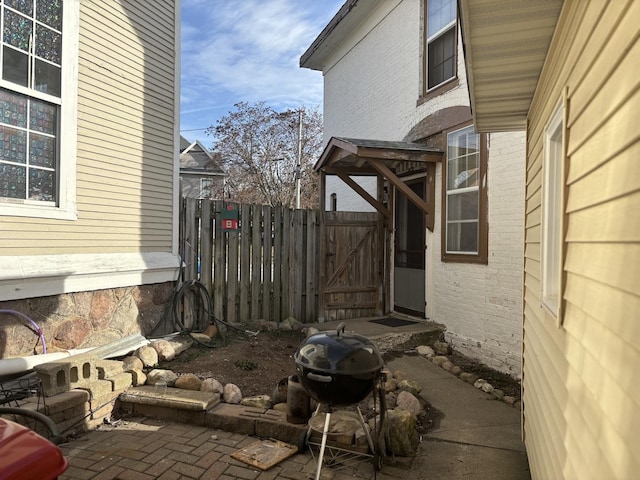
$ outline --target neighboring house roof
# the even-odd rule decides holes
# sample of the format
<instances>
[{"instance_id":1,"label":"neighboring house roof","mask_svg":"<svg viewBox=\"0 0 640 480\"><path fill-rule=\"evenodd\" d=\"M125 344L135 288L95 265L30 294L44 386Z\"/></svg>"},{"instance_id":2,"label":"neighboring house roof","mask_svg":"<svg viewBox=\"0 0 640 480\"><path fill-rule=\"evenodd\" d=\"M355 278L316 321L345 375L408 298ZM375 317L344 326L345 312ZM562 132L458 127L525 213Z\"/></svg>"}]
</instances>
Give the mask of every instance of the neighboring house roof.
<instances>
[{"instance_id":1,"label":"neighboring house roof","mask_svg":"<svg viewBox=\"0 0 640 480\"><path fill-rule=\"evenodd\" d=\"M475 125L479 132L518 130L524 130L529 109L562 6L562 0L533 1L529 0L500 0L489 2L481 0L467 0L459 2L468 83Z\"/></svg>"},{"instance_id":2,"label":"neighboring house roof","mask_svg":"<svg viewBox=\"0 0 640 480\"><path fill-rule=\"evenodd\" d=\"M385 0L368 0L364 1L354 0L347 0L333 18L322 31L301 57L300 62L300 66L314 70L322 71L324 62L326 56L334 52L336 47L341 44L344 39L353 32L358 25Z\"/></svg>"},{"instance_id":3,"label":"neighboring house roof","mask_svg":"<svg viewBox=\"0 0 640 480\"><path fill-rule=\"evenodd\" d=\"M210 152L197 140L191 143L181 136L180 141L180 174L188 174L218 176L227 175L221 166L221 158L220 154Z\"/></svg>"}]
</instances>

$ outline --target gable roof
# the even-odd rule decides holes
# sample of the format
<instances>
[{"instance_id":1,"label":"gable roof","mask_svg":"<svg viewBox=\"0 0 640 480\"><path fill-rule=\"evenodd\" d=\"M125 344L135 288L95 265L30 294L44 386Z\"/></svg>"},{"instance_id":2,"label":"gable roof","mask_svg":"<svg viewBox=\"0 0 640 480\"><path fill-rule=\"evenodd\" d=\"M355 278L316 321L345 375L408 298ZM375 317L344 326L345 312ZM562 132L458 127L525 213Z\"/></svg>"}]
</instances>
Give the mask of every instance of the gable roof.
<instances>
[{"instance_id":1,"label":"gable roof","mask_svg":"<svg viewBox=\"0 0 640 480\"><path fill-rule=\"evenodd\" d=\"M339 169L345 173L361 175L378 174L377 170L367 167L367 160L375 160L393 169L399 162L436 162L442 159L443 151L423 144L408 142L332 137L325 148L318 161L314 166L314 171Z\"/></svg>"},{"instance_id":2,"label":"gable roof","mask_svg":"<svg viewBox=\"0 0 640 480\"><path fill-rule=\"evenodd\" d=\"M533 1L529 0L464 0L458 2L460 6L460 20L464 47L468 86L476 129L481 132L519 130L525 129L529 109L562 6L562 0Z\"/></svg>"},{"instance_id":3,"label":"gable roof","mask_svg":"<svg viewBox=\"0 0 640 480\"><path fill-rule=\"evenodd\" d=\"M197 140L191 143L181 136L180 141L180 174L186 174L226 175L220 164L221 160L220 154L212 154Z\"/></svg>"}]
</instances>

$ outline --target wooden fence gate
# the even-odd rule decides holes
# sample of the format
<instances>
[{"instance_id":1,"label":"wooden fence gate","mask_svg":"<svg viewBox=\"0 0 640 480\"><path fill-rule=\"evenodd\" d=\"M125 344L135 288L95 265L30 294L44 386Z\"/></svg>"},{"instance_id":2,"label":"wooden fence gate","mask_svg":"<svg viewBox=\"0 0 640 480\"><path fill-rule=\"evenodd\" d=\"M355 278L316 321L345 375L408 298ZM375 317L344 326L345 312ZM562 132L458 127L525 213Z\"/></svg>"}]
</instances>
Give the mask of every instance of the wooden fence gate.
<instances>
[{"instance_id":1,"label":"wooden fence gate","mask_svg":"<svg viewBox=\"0 0 640 480\"><path fill-rule=\"evenodd\" d=\"M318 307L318 259L319 237L318 212L313 210L292 210L287 208L256 205L239 205L239 230L222 230L222 214L226 204L222 201L182 198L180 224L180 252L185 263L184 281L197 279L206 286L211 295L214 313L218 318L234 323L260 319L279 322L291 316L304 323L317 321Z\"/></svg>"},{"instance_id":2,"label":"wooden fence gate","mask_svg":"<svg viewBox=\"0 0 640 480\"><path fill-rule=\"evenodd\" d=\"M320 270L320 315L328 321L379 315L383 314L386 290L384 272L385 238L378 214L366 212L333 212L324 212L321 236L321 256L323 260Z\"/></svg>"}]
</instances>

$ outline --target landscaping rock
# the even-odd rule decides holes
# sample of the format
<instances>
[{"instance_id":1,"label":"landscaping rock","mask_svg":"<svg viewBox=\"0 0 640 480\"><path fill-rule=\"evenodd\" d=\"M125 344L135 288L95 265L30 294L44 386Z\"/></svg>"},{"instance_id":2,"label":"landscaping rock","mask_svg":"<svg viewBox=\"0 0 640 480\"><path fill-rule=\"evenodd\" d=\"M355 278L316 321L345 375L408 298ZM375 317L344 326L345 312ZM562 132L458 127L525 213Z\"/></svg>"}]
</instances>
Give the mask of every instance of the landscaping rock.
<instances>
[{"instance_id":1,"label":"landscaping rock","mask_svg":"<svg viewBox=\"0 0 640 480\"><path fill-rule=\"evenodd\" d=\"M226 384L223 389L223 402L231 404L240 404L242 399L242 395L241 391L239 387L233 384Z\"/></svg>"},{"instance_id":2,"label":"landscaping rock","mask_svg":"<svg viewBox=\"0 0 640 480\"><path fill-rule=\"evenodd\" d=\"M417 418L417 417L422 409L419 399L417 398L411 393L407 391L401 391L397 397L396 408L402 408L408 411Z\"/></svg>"},{"instance_id":3,"label":"landscaping rock","mask_svg":"<svg viewBox=\"0 0 640 480\"><path fill-rule=\"evenodd\" d=\"M494 388L490 383L486 382L485 383L481 385L480 389L485 392L488 393L492 393L494 390Z\"/></svg>"},{"instance_id":4,"label":"landscaping rock","mask_svg":"<svg viewBox=\"0 0 640 480\"><path fill-rule=\"evenodd\" d=\"M459 367L455 365L448 371L453 375L458 376L462 373L462 369Z\"/></svg>"},{"instance_id":5,"label":"landscaping rock","mask_svg":"<svg viewBox=\"0 0 640 480\"><path fill-rule=\"evenodd\" d=\"M416 419L408 410L397 408L387 412L387 418L385 424L385 439L388 452L394 455L403 456L412 456L415 452L418 445L419 437L415 428L416 424Z\"/></svg>"},{"instance_id":6,"label":"landscaping rock","mask_svg":"<svg viewBox=\"0 0 640 480\"><path fill-rule=\"evenodd\" d=\"M243 399L240 402L241 405L250 407L267 409L271 407L272 403L271 398L267 395L257 395L259 396L241 398Z\"/></svg>"},{"instance_id":7,"label":"landscaping rock","mask_svg":"<svg viewBox=\"0 0 640 480\"><path fill-rule=\"evenodd\" d=\"M155 385L158 383L164 383L168 386L173 386L178 378L178 375L170 370L155 369L150 371L147 375L147 385Z\"/></svg>"},{"instance_id":8,"label":"landscaping rock","mask_svg":"<svg viewBox=\"0 0 640 480\"><path fill-rule=\"evenodd\" d=\"M470 373L466 372L462 372L458 377L467 383L474 385L475 383L479 378L477 375Z\"/></svg>"},{"instance_id":9,"label":"landscaping rock","mask_svg":"<svg viewBox=\"0 0 640 480\"><path fill-rule=\"evenodd\" d=\"M486 382L487 384L486 380L482 379L477 379L473 384L475 388L476 388L480 389Z\"/></svg>"},{"instance_id":10,"label":"landscaping rock","mask_svg":"<svg viewBox=\"0 0 640 480\"><path fill-rule=\"evenodd\" d=\"M320 332L320 330L314 327L306 327L308 328L303 328L303 332L307 337L318 333Z\"/></svg>"},{"instance_id":11,"label":"landscaping rock","mask_svg":"<svg viewBox=\"0 0 640 480\"><path fill-rule=\"evenodd\" d=\"M503 399L505 395L503 390L498 389L494 389L491 393L492 395L498 399Z\"/></svg>"},{"instance_id":12,"label":"landscaping rock","mask_svg":"<svg viewBox=\"0 0 640 480\"><path fill-rule=\"evenodd\" d=\"M141 359L136 356L131 355L123 358L122 363L123 361L123 370L126 371L141 370L145 367Z\"/></svg>"},{"instance_id":13,"label":"landscaping rock","mask_svg":"<svg viewBox=\"0 0 640 480\"><path fill-rule=\"evenodd\" d=\"M387 377L387 379L384 383L384 387L385 393L389 393L394 391L398 388L398 384L397 380L391 377Z\"/></svg>"},{"instance_id":14,"label":"landscaping rock","mask_svg":"<svg viewBox=\"0 0 640 480\"><path fill-rule=\"evenodd\" d=\"M424 357L429 358L434 357L435 353L432 347L423 345L421 345L417 347L416 348L417 353Z\"/></svg>"},{"instance_id":15,"label":"landscaping rock","mask_svg":"<svg viewBox=\"0 0 640 480\"><path fill-rule=\"evenodd\" d=\"M443 362L441 366L442 369L446 371L450 372L454 365L449 361L448 360L444 362Z\"/></svg>"},{"instance_id":16,"label":"landscaping rock","mask_svg":"<svg viewBox=\"0 0 640 480\"><path fill-rule=\"evenodd\" d=\"M272 409L277 411L286 413L287 411L287 403L285 402L283 403L278 403L273 405L272 408Z\"/></svg>"},{"instance_id":17,"label":"landscaping rock","mask_svg":"<svg viewBox=\"0 0 640 480\"><path fill-rule=\"evenodd\" d=\"M440 341L436 341L433 345L434 352L438 355L447 355L451 352L450 351L449 345L445 342Z\"/></svg>"},{"instance_id":18,"label":"landscaping rock","mask_svg":"<svg viewBox=\"0 0 640 480\"><path fill-rule=\"evenodd\" d=\"M444 363L449 361L447 357L446 356L438 355L431 358L432 363L433 363L438 366L442 366Z\"/></svg>"},{"instance_id":19,"label":"landscaping rock","mask_svg":"<svg viewBox=\"0 0 640 480\"><path fill-rule=\"evenodd\" d=\"M509 405L513 406L515 403L517 399L515 397L511 396L504 396L502 400Z\"/></svg>"},{"instance_id":20,"label":"landscaping rock","mask_svg":"<svg viewBox=\"0 0 640 480\"><path fill-rule=\"evenodd\" d=\"M158 362L158 352L152 347L147 345L141 347L134 353L142 362L145 367L153 367L157 366Z\"/></svg>"},{"instance_id":21,"label":"landscaping rock","mask_svg":"<svg viewBox=\"0 0 640 480\"><path fill-rule=\"evenodd\" d=\"M401 390L407 391L411 393L416 396L418 396L423 388L416 382L411 380L404 380L398 383L398 389Z\"/></svg>"},{"instance_id":22,"label":"landscaping rock","mask_svg":"<svg viewBox=\"0 0 640 480\"><path fill-rule=\"evenodd\" d=\"M408 377L407 373L401 370L398 370L393 373L393 379L394 377L397 381L398 382L408 379Z\"/></svg>"},{"instance_id":23,"label":"landscaping rock","mask_svg":"<svg viewBox=\"0 0 640 480\"><path fill-rule=\"evenodd\" d=\"M175 383L175 387L180 389L196 391L201 391L202 382L196 375L191 373L187 373L180 376L176 379Z\"/></svg>"},{"instance_id":24,"label":"landscaping rock","mask_svg":"<svg viewBox=\"0 0 640 480\"><path fill-rule=\"evenodd\" d=\"M135 387L144 385L147 381L147 375L140 369L131 369L127 371L132 374L132 385Z\"/></svg>"},{"instance_id":25,"label":"landscaping rock","mask_svg":"<svg viewBox=\"0 0 640 480\"><path fill-rule=\"evenodd\" d=\"M173 347L167 340L158 340L151 343L150 346L154 348L157 352L159 361L170 361L174 359L176 355L175 349Z\"/></svg>"},{"instance_id":26,"label":"landscaping rock","mask_svg":"<svg viewBox=\"0 0 640 480\"><path fill-rule=\"evenodd\" d=\"M201 386L201 391L203 391L222 394L224 389L222 384L214 378L207 378L202 381Z\"/></svg>"},{"instance_id":27,"label":"landscaping rock","mask_svg":"<svg viewBox=\"0 0 640 480\"><path fill-rule=\"evenodd\" d=\"M168 341L173 348L176 356L180 355L183 352L188 349L192 346L194 342L190 337L186 336L180 336Z\"/></svg>"}]
</instances>

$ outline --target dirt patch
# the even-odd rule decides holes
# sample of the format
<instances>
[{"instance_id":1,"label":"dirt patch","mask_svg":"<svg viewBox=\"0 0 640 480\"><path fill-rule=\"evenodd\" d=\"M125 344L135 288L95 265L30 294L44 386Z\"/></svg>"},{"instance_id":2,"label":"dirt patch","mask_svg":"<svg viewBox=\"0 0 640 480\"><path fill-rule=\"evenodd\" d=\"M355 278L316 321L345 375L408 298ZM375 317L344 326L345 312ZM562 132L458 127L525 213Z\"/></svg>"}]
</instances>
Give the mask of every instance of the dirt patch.
<instances>
[{"instance_id":1,"label":"dirt patch","mask_svg":"<svg viewBox=\"0 0 640 480\"><path fill-rule=\"evenodd\" d=\"M239 334L227 334L226 345L210 348L196 344L170 362L163 363L160 368L170 369L178 374L192 373L201 378L213 377L223 384L232 383L239 387L243 396L271 395L279 380L285 377L295 374L295 362L293 358L299 344L305 338L302 333L289 331L275 331L271 332L260 332L256 337Z\"/></svg>"},{"instance_id":2,"label":"dirt patch","mask_svg":"<svg viewBox=\"0 0 640 480\"><path fill-rule=\"evenodd\" d=\"M160 368L170 369L178 374L192 373L201 378L213 377L223 384L232 383L238 386L244 396L271 395L280 380L296 373L294 355L299 345L306 338L301 332L289 331L259 332L256 337L235 333L228 334L226 345L213 348L209 348L196 344L172 361L161 364ZM456 351L447 356L451 362L466 372L472 373L492 384L493 387L502 390L507 395L520 399L520 383L515 379L468 358ZM388 354L384 356L386 363L393 354Z\"/></svg>"},{"instance_id":3,"label":"dirt patch","mask_svg":"<svg viewBox=\"0 0 640 480\"><path fill-rule=\"evenodd\" d=\"M508 375L497 371L475 361L455 351L447 356L450 362L459 367L466 372L474 374L490 383L494 388L502 390L508 396L512 396L519 400L521 396L521 385L519 381Z\"/></svg>"}]
</instances>

